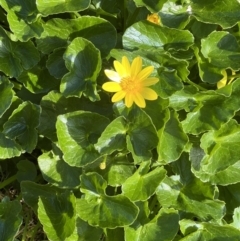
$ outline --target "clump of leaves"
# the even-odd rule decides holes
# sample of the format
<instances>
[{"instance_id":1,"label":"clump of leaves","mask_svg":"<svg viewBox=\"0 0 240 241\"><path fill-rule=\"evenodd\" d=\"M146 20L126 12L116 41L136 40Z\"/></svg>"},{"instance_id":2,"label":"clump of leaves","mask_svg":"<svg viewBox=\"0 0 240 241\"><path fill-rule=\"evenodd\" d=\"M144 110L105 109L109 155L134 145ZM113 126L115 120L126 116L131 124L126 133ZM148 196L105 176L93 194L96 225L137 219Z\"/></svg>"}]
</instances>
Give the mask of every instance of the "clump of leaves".
<instances>
[{"instance_id":1,"label":"clump of leaves","mask_svg":"<svg viewBox=\"0 0 240 241\"><path fill-rule=\"evenodd\" d=\"M240 3L236 0L214 1L200 0L165 1L135 0L122 1L100 0L71 0L64 2L36 0L0 0L0 181L1 197L0 208L0 239L5 241L16 240L115 241L196 240L238 240L240 235L239 226L240 144L239 110L240 106L240 33ZM109 84L108 76L113 81Z\"/></svg>"}]
</instances>

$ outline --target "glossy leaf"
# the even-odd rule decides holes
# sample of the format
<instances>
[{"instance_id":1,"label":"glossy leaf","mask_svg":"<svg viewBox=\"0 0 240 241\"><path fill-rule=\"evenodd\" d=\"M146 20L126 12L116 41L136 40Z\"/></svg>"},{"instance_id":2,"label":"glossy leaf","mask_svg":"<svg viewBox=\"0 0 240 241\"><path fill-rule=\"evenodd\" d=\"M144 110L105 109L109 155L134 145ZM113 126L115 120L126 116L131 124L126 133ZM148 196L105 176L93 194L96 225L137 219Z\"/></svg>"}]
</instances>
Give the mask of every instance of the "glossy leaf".
<instances>
[{"instance_id":1,"label":"glossy leaf","mask_svg":"<svg viewBox=\"0 0 240 241\"><path fill-rule=\"evenodd\" d=\"M211 185L202 183L196 179L184 187L182 185L179 181L177 177L166 177L161 183L157 189L156 193L159 202L164 208L173 207L176 209L191 215L191 218L196 217L202 220L210 220L214 219L216 220L220 219L224 216L225 212L225 207L224 202L217 200L213 200L215 191L213 186L212 188ZM194 190L198 190L198 194L194 193Z\"/></svg>"},{"instance_id":2,"label":"glossy leaf","mask_svg":"<svg viewBox=\"0 0 240 241\"><path fill-rule=\"evenodd\" d=\"M134 0L134 1L137 5L138 6L143 6L147 7L150 11L155 12L159 12L157 11L161 10L162 7L165 2L167 2L167 0L160 1L156 0L147 1L141 0Z\"/></svg>"},{"instance_id":3,"label":"glossy leaf","mask_svg":"<svg viewBox=\"0 0 240 241\"><path fill-rule=\"evenodd\" d=\"M231 68L237 71L240 67L239 61L240 59L240 52L237 40L233 35L228 33L229 32L222 31L218 31L216 32L212 32L207 38L202 40L202 49L201 51L205 58L207 58L211 64L217 67L222 68Z\"/></svg>"},{"instance_id":4,"label":"glossy leaf","mask_svg":"<svg viewBox=\"0 0 240 241\"><path fill-rule=\"evenodd\" d=\"M5 77L1 77L0 80L0 117L2 117L2 116L10 106L12 102L13 94L14 94L12 88L13 88L13 84L6 78Z\"/></svg>"},{"instance_id":5,"label":"glossy leaf","mask_svg":"<svg viewBox=\"0 0 240 241\"><path fill-rule=\"evenodd\" d=\"M105 194L105 190L107 186L106 182L99 174L95 173L89 173L81 175L81 190L85 195L85 199L77 199L77 213L83 221L88 221L89 224L93 226L99 226L103 228L113 228L125 226L133 223L136 218L138 213L138 209L135 204L131 202L128 198L121 194L113 196L109 196Z\"/></svg>"},{"instance_id":6,"label":"glossy leaf","mask_svg":"<svg viewBox=\"0 0 240 241\"><path fill-rule=\"evenodd\" d=\"M158 131L159 141L159 143L157 149L159 156L159 161L162 163L168 163L178 159L183 151L188 142L188 136L184 133L181 125L178 119L178 116L176 112L172 111L171 111L168 119L163 128Z\"/></svg>"},{"instance_id":7,"label":"glossy leaf","mask_svg":"<svg viewBox=\"0 0 240 241\"><path fill-rule=\"evenodd\" d=\"M19 229L22 222L22 218L20 214L22 208L20 202L16 200L12 201L9 201L8 198L2 200L0 204L0 218L1 216L0 223L0 240L8 241L12 241L16 235Z\"/></svg>"},{"instance_id":8,"label":"glossy leaf","mask_svg":"<svg viewBox=\"0 0 240 241\"><path fill-rule=\"evenodd\" d=\"M100 99L96 90L96 80L98 75L101 68L101 64L100 53L98 49L96 49L92 43L82 38L75 38L68 47L63 57L65 61L66 68L70 71L65 75L64 75L61 81L60 90L64 95L68 97L73 96L81 97L82 93L93 101Z\"/></svg>"},{"instance_id":9,"label":"glossy leaf","mask_svg":"<svg viewBox=\"0 0 240 241\"><path fill-rule=\"evenodd\" d=\"M16 156L20 156L22 149L20 145L13 140L12 140L8 138L2 133L0 133L0 159L4 159L11 158Z\"/></svg>"},{"instance_id":10,"label":"glossy leaf","mask_svg":"<svg viewBox=\"0 0 240 241\"><path fill-rule=\"evenodd\" d=\"M72 12L76 11L76 12L85 10L89 6L90 2L89 0L83 0L79 1L75 0L71 0L66 3L64 2L57 2L53 0L46 1L44 0L37 0L36 3L38 9L40 13L46 16L53 14L68 12Z\"/></svg>"},{"instance_id":11,"label":"glossy leaf","mask_svg":"<svg viewBox=\"0 0 240 241\"><path fill-rule=\"evenodd\" d=\"M18 77L24 69L29 69L31 68L38 63L39 59L39 54L33 43L31 41L25 42L27 43L17 42L14 38L14 41L9 37L7 32L2 29L4 28L0 28L0 63L0 70L4 72L7 76L12 77Z\"/></svg>"},{"instance_id":12,"label":"glossy leaf","mask_svg":"<svg viewBox=\"0 0 240 241\"><path fill-rule=\"evenodd\" d=\"M135 173L124 182L122 186L122 193L132 201L136 202L137 201L144 201L148 199L155 193L156 189L161 182L165 177L166 173L165 169L159 167L150 171L149 172L150 167L150 163L148 162L143 162Z\"/></svg>"},{"instance_id":13,"label":"glossy leaf","mask_svg":"<svg viewBox=\"0 0 240 241\"><path fill-rule=\"evenodd\" d=\"M195 175L199 177L202 181L210 181L211 183L225 185L231 184L239 182L240 178L239 173L240 164L238 154L239 148L239 144L240 128L236 121L230 120L227 124L223 125L220 129L215 131L211 131L203 135L201 139L201 147L204 151L205 155L201 161L199 168L194 170Z\"/></svg>"},{"instance_id":14,"label":"glossy leaf","mask_svg":"<svg viewBox=\"0 0 240 241\"><path fill-rule=\"evenodd\" d=\"M100 51L103 56L106 56L109 52L115 45L117 40L116 30L109 22L101 18L86 16L81 16L81 18L73 19L63 19L55 18L48 21L44 26L44 31L40 39L37 40L37 44L39 49L44 53L51 53L54 49L68 46L69 42L73 40L77 37L81 37L86 39L92 42ZM61 30L64 29L64 31Z\"/></svg>"},{"instance_id":15,"label":"glossy leaf","mask_svg":"<svg viewBox=\"0 0 240 241\"><path fill-rule=\"evenodd\" d=\"M177 233L179 228L178 226L179 216L177 211L173 209L168 209L162 208L159 212L155 217L154 219L142 226L141 225L138 229L130 228L132 227L127 227L125 228L126 234L126 241L146 241L144 240L153 241L157 240L162 241L169 241L173 240L173 239Z\"/></svg>"},{"instance_id":16,"label":"glossy leaf","mask_svg":"<svg viewBox=\"0 0 240 241\"><path fill-rule=\"evenodd\" d=\"M140 109L136 108L133 108L130 112L127 118L129 125L127 142L129 143L128 148L132 153L135 156L136 162L143 160L149 159L150 156L151 158L150 152L153 148L157 146L158 140L157 133L155 128L150 118L145 112Z\"/></svg>"},{"instance_id":17,"label":"glossy leaf","mask_svg":"<svg viewBox=\"0 0 240 241\"><path fill-rule=\"evenodd\" d=\"M26 89L33 93L46 93L52 90L53 89L57 89L60 84L60 82L50 75L46 67L46 58L42 58L38 64L32 68L28 70L24 70L17 79L22 83L23 83Z\"/></svg>"},{"instance_id":18,"label":"glossy leaf","mask_svg":"<svg viewBox=\"0 0 240 241\"><path fill-rule=\"evenodd\" d=\"M123 45L126 49L133 50L140 48L148 50L160 49L167 50L171 49L182 50L187 50L193 43L193 37L191 33L187 30L183 30L171 29L166 27L162 27L155 24L153 24L148 21L142 21L134 24L126 30L123 36Z\"/></svg>"},{"instance_id":19,"label":"glossy leaf","mask_svg":"<svg viewBox=\"0 0 240 241\"><path fill-rule=\"evenodd\" d=\"M42 196L40 196L38 204L38 215L39 219L43 226L45 232L50 240L55 240L57 241L64 240L72 234L74 230L75 226L75 198L74 194L68 191L66 191L59 195L52 195L51 198Z\"/></svg>"},{"instance_id":20,"label":"glossy leaf","mask_svg":"<svg viewBox=\"0 0 240 241\"><path fill-rule=\"evenodd\" d=\"M37 127L39 123L40 107L29 102L24 102L15 109L12 114L4 125L4 134L11 139L16 140L16 141L25 151L30 152L34 149L37 143L37 138L38 140L36 128Z\"/></svg>"},{"instance_id":21,"label":"glossy leaf","mask_svg":"<svg viewBox=\"0 0 240 241\"><path fill-rule=\"evenodd\" d=\"M19 182L24 181L28 181L26 180L33 181L34 181L37 176L37 172L36 167L33 163L27 160L20 160L17 165L18 171L16 175Z\"/></svg>"},{"instance_id":22,"label":"glossy leaf","mask_svg":"<svg viewBox=\"0 0 240 241\"><path fill-rule=\"evenodd\" d=\"M98 152L95 150L94 145L101 134L109 122L107 118L98 114L89 112L81 111L77 111L62 115L58 116L56 127L57 127L57 134L60 148L64 154L63 159L71 166L75 166L80 167L88 164L96 160L99 156Z\"/></svg>"},{"instance_id":23,"label":"glossy leaf","mask_svg":"<svg viewBox=\"0 0 240 241\"><path fill-rule=\"evenodd\" d=\"M99 139L98 140L97 144L95 144L95 148L97 149L99 153L104 154L110 154L117 150L120 151L126 148L126 142L127 126L127 122L125 118L121 116L112 121L106 128Z\"/></svg>"},{"instance_id":24,"label":"glossy leaf","mask_svg":"<svg viewBox=\"0 0 240 241\"><path fill-rule=\"evenodd\" d=\"M200 21L207 23L212 23L221 25L223 28L227 28L231 27L237 23L240 19L238 12L239 6L240 8L240 3L236 0L230 0L217 2L213 0L210 1L206 0L195 0L190 2L191 9L191 13ZM229 15L231 15L231 18L229 18Z\"/></svg>"},{"instance_id":25,"label":"glossy leaf","mask_svg":"<svg viewBox=\"0 0 240 241\"><path fill-rule=\"evenodd\" d=\"M23 198L27 205L29 205L37 214L39 198L41 195L42 199L44 197L47 199L51 200L51 197L54 201L56 197L53 196L53 192L55 196L56 195L60 196L59 195L64 192L63 190L48 184L46 185L41 185L34 182L28 181L22 181L21 184L21 189Z\"/></svg>"},{"instance_id":26,"label":"glossy leaf","mask_svg":"<svg viewBox=\"0 0 240 241\"><path fill-rule=\"evenodd\" d=\"M81 169L76 167L72 167L70 166L65 162L64 162L60 156L56 155L52 152L46 152L48 153L43 153L40 157L39 155L38 161L39 167L43 175L43 177L47 182L62 188L75 188L80 185L80 181Z\"/></svg>"}]
</instances>

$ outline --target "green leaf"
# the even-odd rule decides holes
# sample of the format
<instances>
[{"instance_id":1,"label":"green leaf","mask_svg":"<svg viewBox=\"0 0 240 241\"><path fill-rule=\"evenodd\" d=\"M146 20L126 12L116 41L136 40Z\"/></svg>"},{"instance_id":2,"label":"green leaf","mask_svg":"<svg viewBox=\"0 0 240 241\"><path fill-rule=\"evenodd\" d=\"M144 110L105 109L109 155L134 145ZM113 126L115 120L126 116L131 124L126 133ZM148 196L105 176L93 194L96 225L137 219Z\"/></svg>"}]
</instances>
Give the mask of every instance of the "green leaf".
<instances>
[{"instance_id":1,"label":"green leaf","mask_svg":"<svg viewBox=\"0 0 240 241\"><path fill-rule=\"evenodd\" d=\"M184 86L183 85L182 80L178 75L177 71L167 71L159 70L159 77L160 81L157 83L155 88L154 88L159 96L163 98L167 98L173 94L177 91L181 90Z\"/></svg>"},{"instance_id":2,"label":"green leaf","mask_svg":"<svg viewBox=\"0 0 240 241\"><path fill-rule=\"evenodd\" d=\"M38 63L39 59L39 54L33 43L30 41L24 43L20 42L16 42L16 40L12 41L8 35L7 31L6 33L1 27L0 30L0 70L10 77L18 77L24 69L29 69L31 68Z\"/></svg>"},{"instance_id":3,"label":"green leaf","mask_svg":"<svg viewBox=\"0 0 240 241\"><path fill-rule=\"evenodd\" d=\"M5 122L7 122L13 111L18 108L18 107L23 101L20 99L15 95L13 95L11 101L11 105L9 106L1 117L0 120L0 127L1 133L3 129L3 124L4 126ZM8 87L7 87L3 89L8 89ZM11 98L11 94L9 94L10 96ZM7 97L6 99L8 99Z\"/></svg>"},{"instance_id":4,"label":"green leaf","mask_svg":"<svg viewBox=\"0 0 240 241\"><path fill-rule=\"evenodd\" d=\"M85 193L85 197L77 200L77 213L83 221L88 221L89 224L93 226L99 226L103 228L112 228L121 227L132 224L136 218L138 214L138 209L136 205L131 202L128 198L121 194L120 195L110 196L106 195L105 192L107 185L106 181L97 173L88 173L81 176L81 192Z\"/></svg>"},{"instance_id":5,"label":"green leaf","mask_svg":"<svg viewBox=\"0 0 240 241\"><path fill-rule=\"evenodd\" d=\"M54 200L53 194L59 195L64 192L63 190L58 188L51 185L42 185L29 181L23 181L19 184L21 185L21 191L24 201L25 202L37 213L38 208L38 204L39 198L40 196L50 200L53 198Z\"/></svg>"},{"instance_id":6,"label":"green leaf","mask_svg":"<svg viewBox=\"0 0 240 241\"><path fill-rule=\"evenodd\" d=\"M209 181L214 184L226 185L236 183L240 181L240 177L239 173L240 167L240 163L238 153L240 150L239 146L240 134L240 126L234 120L230 120L229 122L221 126L219 130L214 131L210 131L202 136L201 141L201 147L204 151L205 155L201 161L200 165L197 170L196 167L193 170L195 175L203 181Z\"/></svg>"},{"instance_id":7,"label":"green leaf","mask_svg":"<svg viewBox=\"0 0 240 241\"><path fill-rule=\"evenodd\" d=\"M150 162L143 162L135 173L124 182L122 186L122 193L132 201L136 202L137 201L145 201L148 199L155 193L156 189L164 178L165 178L166 172L164 168L160 167L158 167L154 169L149 172L150 166Z\"/></svg>"},{"instance_id":8,"label":"green leaf","mask_svg":"<svg viewBox=\"0 0 240 241\"><path fill-rule=\"evenodd\" d=\"M100 153L103 154L110 154L114 152L115 151L120 151L126 148L126 144L127 124L126 120L124 117L120 116L113 120L106 128L98 140L98 141L95 145L96 150Z\"/></svg>"},{"instance_id":9,"label":"green leaf","mask_svg":"<svg viewBox=\"0 0 240 241\"><path fill-rule=\"evenodd\" d=\"M90 4L90 0L80 0L82 1L74 0L70 0L66 2L57 2L54 0L47 0L49 1L41 0L36 0L36 4L39 11L43 16L47 16L53 14L68 12L75 12L82 11L88 8Z\"/></svg>"},{"instance_id":10,"label":"green leaf","mask_svg":"<svg viewBox=\"0 0 240 241\"><path fill-rule=\"evenodd\" d=\"M15 139L25 151L30 153L35 147L37 143L38 136L37 135L36 127L37 127L39 123L40 107L29 102L25 102L21 104L20 104L17 109L14 110L12 114L4 125L4 129L3 133L8 137L11 139Z\"/></svg>"},{"instance_id":11,"label":"green leaf","mask_svg":"<svg viewBox=\"0 0 240 241\"><path fill-rule=\"evenodd\" d=\"M231 34L227 32L223 31L214 31L205 39L202 40L202 47L201 51L205 58L207 58L211 64L220 68L231 68L237 71L240 67L240 51L238 43L236 38Z\"/></svg>"},{"instance_id":12,"label":"green leaf","mask_svg":"<svg viewBox=\"0 0 240 241\"><path fill-rule=\"evenodd\" d=\"M162 208L156 216L151 221L136 229L135 229L130 226L125 228L125 235L126 241L157 241L155 240L164 241L169 241L173 240L179 229L179 216L177 211L173 209L170 209Z\"/></svg>"},{"instance_id":13,"label":"green leaf","mask_svg":"<svg viewBox=\"0 0 240 241\"><path fill-rule=\"evenodd\" d=\"M60 90L64 95L68 97L73 96L81 97L82 93L91 100L94 101L99 99L99 95L97 94L96 85L96 80L98 76L99 72L101 68L101 59L99 50L95 48L93 44L87 40L80 38L75 38L68 47L63 57L65 61L66 66L69 71L66 75L64 75L61 81Z\"/></svg>"},{"instance_id":14,"label":"green leaf","mask_svg":"<svg viewBox=\"0 0 240 241\"><path fill-rule=\"evenodd\" d=\"M239 230L240 228L240 207L234 209L233 220L232 226Z\"/></svg>"},{"instance_id":15,"label":"green leaf","mask_svg":"<svg viewBox=\"0 0 240 241\"><path fill-rule=\"evenodd\" d=\"M100 51L103 57L107 56L111 49L115 47L117 39L117 34L115 28L107 21L103 19L98 17L88 16L81 16L80 18L74 19L63 19L55 18L48 21L46 23L44 26L44 31L42 35L41 34L41 39L37 39L37 45L40 50L44 53L51 53L55 49L68 46L69 42L73 40L77 37L82 37L92 42ZM64 31L61 30L64 29Z\"/></svg>"},{"instance_id":16,"label":"green leaf","mask_svg":"<svg viewBox=\"0 0 240 241\"><path fill-rule=\"evenodd\" d=\"M236 208L240 206L240 198L238 194L238 191L240 187L240 183L236 183L238 184L234 184L225 186L220 186L219 184L219 199L223 200L226 204L226 213L231 216L231 220L232 219L232 215L234 212L235 208Z\"/></svg>"},{"instance_id":17,"label":"green leaf","mask_svg":"<svg viewBox=\"0 0 240 241\"><path fill-rule=\"evenodd\" d=\"M48 59L46 63L46 66L50 74L56 78L57 79L61 79L68 71L65 65L65 63L63 57L65 50L65 48L57 48L56 50L55 48L51 54L49 54Z\"/></svg>"},{"instance_id":18,"label":"green leaf","mask_svg":"<svg viewBox=\"0 0 240 241\"><path fill-rule=\"evenodd\" d=\"M213 240L226 241L238 240L240 233L240 231L234 228L229 225L220 225L212 223L207 223L203 222L201 223L195 222L191 220L181 220L180 223L181 229L185 230L185 227L188 232L193 231L191 233L187 235L182 239L180 240L185 241L209 241ZM196 232L193 232L195 228Z\"/></svg>"},{"instance_id":19,"label":"green leaf","mask_svg":"<svg viewBox=\"0 0 240 241\"><path fill-rule=\"evenodd\" d=\"M74 240L83 241L100 240L103 234L103 230L97 227L90 226L89 224L78 217L77 216L76 223L76 227L74 232L72 235L65 239L67 241L72 241Z\"/></svg>"},{"instance_id":20,"label":"green leaf","mask_svg":"<svg viewBox=\"0 0 240 241\"><path fill-rule=\"evenodd\" d=\"M72 234L75 228L75 197L73 193L69 191L65 191L65 192L58 195L56 194L51 196L51 198L42 196L40 196L38 204L38 217L43 226L43 229L47 235L50 240L54 240L59 241L64 240Z\"/></svg>"},{"instance_id":21,"label":"green leaf","mask_svg":"<svg viewBox=\"0 0 240 241\"><path fill-rule=\"evenodd\" d=\"M63 159L71 166L75 166L80 167L90 163L96 160L100 156L95 149L94 146L102 132L108 124L109 120L105 117L98 114L89 112L81 111L77 111L62 115L58 116L56 127L57 129L57 134L60 148L64 154Z\"/></svg>"},{"instance_id":22,"label":"green leaf","mask_svg":"<svg viewBox=\"0 0 240 241\"><path fill-rule=\"evenodd\" d=\"M4 159L11 158L16 156L20 156L22 150L20 145L15 142L15 141L8 138L2 133L0 133L0 159Z\"/></svg>"},{"instance_id":23,"label":"green leaf","mask_svg":"<svg viewBox=\"0 0 240 241\"><path fill-rule=\"evenodd\" d=\"M159 15L161 19L161 23L165 26L170 27L168 28L184 29L189 22L190 18L189 14L187 10L187 6L185 6L179 5L173 2L167 1L166 2L163 6L163 7L159 13Z\"/></svg>"},{"instance_id":24,"label":"green leaf","mask_svg":"<svg viewBox=\"0 0 240 241\"><path fill-rule=\"evenodd\" d=\"M80 185L80 181L81 169L76 167L72 167L65 163L60 156L56 155L52 152L47 152L38 157L38 164L41 171L44 179L49 183L56 185L61 188L75 188Z\"/></svg>"},{"instance_id":25,"label":"green leaf","mask_svg":"<svg viewBox=\"0 0 240 241\"><path fill-rule=\"evenodd\" d=\"M164 164L177 160L180 156L184 150L188 142L188 137L183 131L181 124L178 119L178 115L175 111L171 111L169 115L169 119L166 122L162 129L158 130L159 141L157 149L159 157L159 161Z\"/></svg>"},{"instance_id":26,"label":"green leaf","mask_svg":"<svg viewBox=\"0 0 240 241\"><path fill-rule=\"evenodd\" d=\"M171 49L180 50L187 50L193 43L193 35L189 31L185 30L171 29L166 27L162 27L145 20L146 21L141 21L134 24L126 30L123 36L123 44L124 48L131 50L135 50L139 48L147 50L152 50L161 49L166 51Z\"/></svg>"},{"instance_id":27,"label":"green leaf","mask_svg":"<svg viewBox=\"0 0 240 241\"><path fill-rule=\"evenodd\" d=\"M156 193L159 203L165 208L172 207L178 210L180 210L184 213L190 215L191 218L197 217L201 220L219 220L224 216L225 212L225 203L221 201L214 199L215 192L215 188L208 183L202 183L199 179L195 179L188 184L189 185L183 186L179 181L179 176L172 176L170 177L166 177L157 188Z\"/></svg>"},{"instance_id":28,"label":"green leaf","mask_svg":"<svg viewBox=\"0 0 240 241\"><path fill-rule=\"evenodd\" d=\"M147 7L150 11L155 12L159 12L157 11L161 10L162 7L165 2L167 2L167 0L157 1L159 0L150 0L146 1L142 0L134 0L134 2L135 2L137 6L143 6Z\"/></svg>"},{"instance_id":29,"label":"green leaf","mask_svg":"<svg viewBox=\"0 0 240 241\"><path fill-rule=\"evenodd\" d=\"M151 157L151 150L155 147L157 146L158 142L157 132L152 122L150 117L144 111L139 108L135 107L137 108L132 108L130 112L127 117L128 125L128 134L127 143L128 143L127 147L132 153L135 157L137 163L141 160L145 160L150 158L148 157Z\"/></svg>"},{"instance_id":30,"label":"green leaf","mask_svg":"<svg viewBox=\"0 0 240 241\"><path fill-rule=\"evenodd\" d=\"M74 97L66 98L61 94L55 91L51 91L46 95L42 99L40 104L42 111L40 117L40 124L38 129L41 134L55 142L57 141L56 130L56 126L57 116L59 115L78 110L88 110L98 113L107 117L112 116L112 111L109 110L109 105L104 106L102 102L92 102L82 97L81 99ZM104 100L104 96L101 96L101 99Z\"/></svg>"},{"instance_id":31,"label":"green leaf","mask_svg":"<svg viewBox=\"0 0 240 241\"><path fill-rule=\"evenodd\" d=\"M37 176L37 172L36 167L33 163L27 160L22 160L17 163L17 165L18 171L16 175L17 179L19 182L24 181L30 180L28 181L34 181Z\"/></svg>"},{"instance_id":32,"label":"green leaf","mask_svg":"<svg viewBox=\"0 0 240 241\"><path fill-rule=\"evenodd\" d=\"M42 19L36 19L38 20L32 23L29 23L22 19L17 16L14 12L10 11L8 14L8 19L10 26L10 28L11 30L20 41L25 42L31 39L32 38L39 38L43 32L44 31Z\"/></svg>"},{"instance_id":33,"label":"green leaf","mask_svg":"<svg viewBox=\"0 0 240 241\"><path fill-rule=\"evenodd\" d=\"M8 241L12 241L16 235L19 229L22 222L22 218L20 214L22 208L20 202L16 200L12 201L7 200L7 197L6 199L2 199L2 201L0 204L0 240Z\"/></svg>"},{"instance_id":34,"label":"green leaf","mask_svg":"<svg viewBox=\"0 0 240 241\"><path fill-rule=\"evenodd\" d=\"M191 9L191 13L201 22L217 24L221 25L223 28L227 28L231 27L237 23L240 19L239 12L238 10L240 6L240 3L236 0L228 0L224 1L210 0L212 1L206 0L195 0L190 2Z\"/></svg>"},{"instance_id":35,"label":"green leaf","mask_svg":"<svg viewBox=\"0 0 240 241\"><path fill-rule=\"evenodd\" d=\"M30 23L36 21L38 16L37 17L38 13L35 1L27 0L0 0L0 4L8 14L14 13L18 19L22 19Z\"/></svg>"},{"instance_id":36,"label":"green leaf","mask_svg":"<svg viewBox=\"0 0 240 241\"><path fill-rule=\"evenodd\" d=\"M131 163L127 155L122 154L124 155L118 154L120 155L111 156L113 155L102 156L95 161L95 162L84 167L85 172L96 172L98 173L107 181L108 185L113 186L121 186L127 179L128 178L133 174L135 170L135 166Z\"/></svg>"},{"instance_id":37,"label":"green leaf","mask_svg":"<svg viewBox=\"0 0 240 241\"><path fill-rule=\"evenodd\" d=\"M46 67L46 59L47 58L43 57L38 64L32 68L28 70L23 71L17 79L19 81L24 84L25 88L29 90L30 92L35 93L46 93L53 89L57 88L60 84L60 82L50 75Z\"/></svg>"},{"instance_id":38,"label":"green leaf","mask_svg":"<svg viewBox=\"0 0 240 241\"><path fill-rule=\"evenodd\" d=\"M219 129L221 125L229 121L233 117L235 112L240 108L239 96L240 90L240 79L236 79L232 84L232 89L231 98L227 97L228 96L223 95L221 91L213 91L211 90L195 94L190 97L192 99L190 103L192 112L188 113L187 118L182 122L183 126L184 132L188 133L197 134L201 133L207 130L215 130ZM184 100L189 102L187 98Z\"/></svg>"},{"instance_id":39,"label":"green leaf","mask_svg":"<svg viewBox=\"0 0 240 241\"><path fill-rule=\"evenodd\" d=\"M2 116L10 106L12 102L13 96L13 92L12 87L13 89L13 84L5 77L0 76L0 117L2 117Z\"/></svg>"}]
</instances>

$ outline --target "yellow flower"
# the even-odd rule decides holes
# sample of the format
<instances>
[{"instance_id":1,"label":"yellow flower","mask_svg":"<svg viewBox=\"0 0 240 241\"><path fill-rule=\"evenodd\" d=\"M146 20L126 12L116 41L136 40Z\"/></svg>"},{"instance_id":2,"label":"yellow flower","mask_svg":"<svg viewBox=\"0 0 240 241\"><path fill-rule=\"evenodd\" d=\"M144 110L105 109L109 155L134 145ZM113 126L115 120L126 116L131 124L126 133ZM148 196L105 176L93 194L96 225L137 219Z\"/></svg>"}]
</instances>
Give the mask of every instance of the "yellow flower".
<instances>
[{"instance_id":1,"label":"yellow flower","mask_svg":"<svg viewBox=\"0 0 240 241\"><path fill-rule=\"evenodd\" d=\"M153 66L149 66L142 69L142 57L136 57L133 61L131 66L126 56L122 56L122 64L118 61L114 61L114 67L116 71L110 70L105 70L105 73L109 79L114 82L108 82L104 83L102 87L105 91L112 92L116 92L112 97L112 102L117 102L125 98L125 104L128 108L132 106L133 102L137 104L139 107L144 108L146 105L145 100L156 100L158 97L155 91L147 87L153 85L159 81L159 79L155 77L149 77L152 72L153 72L154 68Z\"/></svg>"},{"instance_id":2,"label":"yellow flower","mask_svg":"<svg viewBox=\"0 0 240 241\"><path fill-rule=\"evenodd\" d=\"M159 15L156 13L152 13L154 14L151 14L147 16L147 20L158 25L162 24L161 23L161 21Z\"/></svg>"}]
</instances>

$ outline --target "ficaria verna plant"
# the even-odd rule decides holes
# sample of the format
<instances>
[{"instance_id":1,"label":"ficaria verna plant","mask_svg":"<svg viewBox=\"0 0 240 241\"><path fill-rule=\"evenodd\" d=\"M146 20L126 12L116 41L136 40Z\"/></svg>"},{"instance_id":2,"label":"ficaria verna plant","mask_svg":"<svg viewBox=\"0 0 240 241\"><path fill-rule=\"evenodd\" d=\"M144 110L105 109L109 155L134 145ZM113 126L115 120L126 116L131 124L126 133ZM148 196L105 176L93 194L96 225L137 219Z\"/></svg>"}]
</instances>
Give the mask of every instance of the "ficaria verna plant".
<instances>
[{"instance_id":1,"label":"ficaria verna plant","mask_svg":"<svg viewBox=\"0 0 240 241\"><path fill-rule=\"evenodd\" d=\"M240 14L240 0L71 0L65 1L47 0L0 0L0 199L0 241L150 241L240 241L240 125Z\"/></svg>"}]
</instances>

